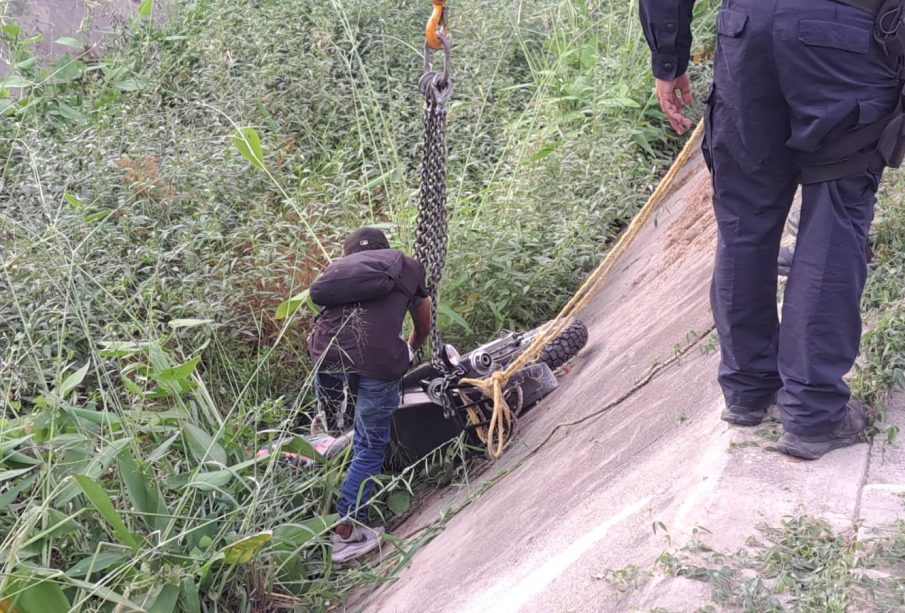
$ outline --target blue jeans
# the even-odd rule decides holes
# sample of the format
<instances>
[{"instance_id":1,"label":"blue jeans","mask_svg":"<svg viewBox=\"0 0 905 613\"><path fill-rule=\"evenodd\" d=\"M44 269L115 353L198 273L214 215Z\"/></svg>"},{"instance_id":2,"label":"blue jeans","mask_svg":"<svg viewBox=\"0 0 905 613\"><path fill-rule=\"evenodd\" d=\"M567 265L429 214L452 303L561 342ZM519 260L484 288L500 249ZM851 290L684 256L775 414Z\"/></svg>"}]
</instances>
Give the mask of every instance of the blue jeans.
<instances>
[{"instance_id":1,"label":"blue jeans","mask_svg":"<svg viewBox=\"0 0 905 613\"><path fill-rule=\"evenodd\" d=\"M372 478L381 472L385 456L385 450L390 440L392 415L400 404L400 380L387 381L364 377L356 377L358 385L356 393L352 461L341 486L337 509L340 518L367 519L367 503L373 492L375 482ZM348 373L318 373L315 380L317 397L325 404L342 399L344 386L351 378Z\"/></svg>"}]
</instances>

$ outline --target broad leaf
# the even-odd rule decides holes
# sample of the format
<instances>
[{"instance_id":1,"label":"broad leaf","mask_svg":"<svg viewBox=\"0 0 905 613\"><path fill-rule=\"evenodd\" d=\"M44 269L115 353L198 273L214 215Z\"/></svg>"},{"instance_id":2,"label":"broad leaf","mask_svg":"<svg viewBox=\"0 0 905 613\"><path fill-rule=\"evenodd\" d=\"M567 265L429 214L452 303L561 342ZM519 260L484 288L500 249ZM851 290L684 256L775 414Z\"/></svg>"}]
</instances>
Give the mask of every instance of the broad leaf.
<instances>
[{"instance_id":1,"label":"broad leaf","mask_svg":"<svg viewBox=\"0 0 905 613\"><path fill-rule=\"evenodd\" d=\"M273 532L269 530L257 534L242 538L231 544L223 547L224 561L228 564L244 563L250 561L255 553L266 543L270 542L273 536Z\"/></svg>"},{"instance_id":2,"label":"broad leaf","mask_svg":"<svg viewBox=\"0 0 905 613\"><path fill-rule=\"evenodd\" d=\"M60 385L57 390L58 395L64 398L78 386L82 382L88 371L91 362L89 362L66 378Z\"/></svg>"},{"instance_id":3,"label":"broad leaf","mask_svg":"<svg viewBox=\"0 0 905 613\"><path fill-rule=\"evenodd\" d=\"M127 490L134 509L146 524L150 527L148 515L156 512L156 505L153 509L149 500L147 479L128 451L119 455L117 462L120 474Z\"/></svg>"},{"instance_id":4,"label":"broad leaf","mask_svg":"<svg viewBox=\"0 0 905 613\"><path fill-rule=\"evenodd\" d=\"M194 457L199 462L214 461L226 466L227 458L226 453L222 446L209 434L193 424L186 422L183 426L183 431L190 451Z\"/></svg>"},{"instance_id":5,"label":"broad leaf","mask_svg":"<svg viewBox=\"0 0 905 613\"><path fill-rule=\"evenodd\" d=\"M114 211L114 209L107 209L99 211L86 215L84 218L84 222L88 224L107 219Z\"/></svg>"},{"instance_id":6,"label":"broad leaf","mask_svg":"<svg viewBox=\"0 0 905 613\"><path fill-rule=\"evenodd\" d=\"M116 440L106 447L99 453L95 454L84 468L80 470L82 476L97 480L110 466L116 458L130 443L131 439L127 438L121 438ZM54 505L58 507L62 507L78 494L79 489L74 482L69 482L61 489L55 498ZM56 440L64 437L66 435L62 435L55 438Z\"/></svg>"},{"instance_id":7,"label":"broad leaf","mask_svg":"<svg viewBox=\"0 0 905 613\"><path fill-rule=\"evenodd\" d=\"M325 462L326 458L314 448L306 438L299 436L294 436L292 439L282 442L280 446L284 448L314 460L319 463Z\"/></svg>"},{"instance_id":8,"label":"broad leaf","mask_svg":"<svg viewBox=\"0 0 905 613\"><path fill-rule=\"evenodd\" d=\"M76 475L72 478L78 485L92 504L106 521L110 524L118 541L134 550L138 549L139 543L135 536L126 527L121 517L113 505L111 500L103 488L92 479L84 475Z\"/></svg>"},{"instance_id":9,"label":"broad leaf","mask_svg":"<svg viewBox=\"0 0 905 613\"><path fill-rule=\"evenodd\" d=\"M55 69L51 75L57 82L62 83L72 82L82 76L85 67L83 63L77 60L70 58L68 55L54 64Z\"/></svg>"},{"instance_id":10,"label":"broad leaf","mask_svg":"<svg viewBox=\"0 0 905 613\"><path fill-rule=\"evenodd\" d=\"M260 139L258 134L254 128L247 127L237 129L233 136L233 144L240 154L256 167L262 170L265 168L264 159L260 143Z\"/></svg>"},{"instance_id":11,"label":"broad leaf","mask_svg":"<svg viewBox=\"0 0 905 613\"><path fill-rule=\"evenodd\" d=\"M173 329L197 327L212 324L214 320L206 319L199 319L188 318L184 319L174 319L168 322L168 326Z\"/></svg>"},{"instance_id":12,"label":"broad leaf","mask_svg":"<svg viewBox=\"0 0 905 613\"><path fill-rule=\"evenodd\" d=\"M154 378L160 381L176 381L188 378L194 371L201 359L200 357L195 357L179 365L165 369L156 374Z\"/></svg>"},{"instance_id":13,"label":"broad leaf","mask_svg":"<svg viewBox=\"0 0 905 613\"><path fill-rule=\"evenodd\" d=\"M20 469L10 470L0 470L0 483L13 479L28 473L32 471L34 467Z\"/></svg>"},{"instance_id":14,"label":"broad leaf","mask_svg":"<svg viewBox=\"0 0 905 613\"><path fill-rule=\"evenodd\" d=\"M39 473L35 473L35 474L20 480L8 490L4 492L0 497L0 508L6 509L11 504L18 498L19 494L31 487L37 478Z\"/></svg>"},{"instance_id":15,"label":"broad leaf","mask_svg":"<svg viewBox=\"0 0 905 613\"><path fill-rule=\"evenodd\" d=\"M103 357L123 357L133 355L146 349L150 344L146 342L131 342L110 341L100 343L103 348L99 353Z\"/></svg>"},{"instance_id":16,"label":"broad leaf","mask_svg":"<svg viewBox=\"0 0 905 613\"><path fill-rule=\"evenodd\" d=\"M170 515L156 479L149 477L129 452L120 454L117 460L120 475L123 479L133 507L144 524L151 530L164 530L169 522Z\"/></svg>"},{"instance_id":17,"label":"broad leaf","mask_svg":"<svg viewBox=\"0 0 905 613\"><path fill-rule=\"evenodd\" d=\"M307 306L310 311L315 314L319 313L319 308L315 305L310 296L310 290L308 289L292 297L278 305L274 318L278 320L286 319L295 313L303 304Z\"/></svg>"},{"instance_id":18,"label":"broad leaf","mask_svg":"<svg viewBox=\"0 0 905 613\"><path fill-rule=\"evenodd\" d=\"M130 392L135 395L140 397L144 397L145 393L143 389L136 384L136 383L126 376L122 376L121 380L125 388Z\"/></svg>"},{"instance_id":19,"label":"broad leaf","mask_svg":"<svg viewBox=\"0 0 905 613\"><path fill-rule=\"evenodd\" d=\"M56 101L57 107L57 114L74 123L80 124L84 124L88 122L88 116L66 103L58 100ZM103 211L86 217L86 223L89 223L104 216L109 215L110 211Z\"/></svg>"},{"instance_id":20,"label":"broad leaf","mask_svg":"<svg viewBox=\"0 0 905 613\"><path fill-rule=\"evenodd\" d=\"M10 75L0 80L0 89L21 88L28 88L34 86L35 83L19 75Z\"/></svg>"},{"instance_id":21,"label":"broad leaf","mask_svg":"<svg viewBox=\"0 0 905 613\"><path fill-rule=\"evenodd\" d=\"M176 607L180 592L179 586L170 584L163 587L154 602L148 610L149 613L172 613Z\"/></svg>"},{"instance_id":22,"label":"broad leaf","mask_svg":"<svg viewBox=\"0 0 905 613\"><path fill-rule=\"evenodd\" d=\"M105 410L101 411L84 409L68 406L63 406L64 411L76 418L84 420L97 425L112 427L114 425L119 425L123 422L120 417Z\"/></svg>"},{"instance_id":23,"label":"broad leaf","mask_svg":"<svg viewBox=\"0 0 905 613\"><path fill-rule=\"evenodd\" d=\"M147 19L151 17L153 12L153 0L143 0L139 6L138 13L139 17Z\"/></svg>"},{"instance_id":24,"label":"broad leaf","mask_svg":"<svg viewBox=\"0 0 905 613\"><path fill-rule=\"evenodd\" d=\"M411 507L411 496L408 491L395 491L387 497L387 505L390 510L395 516L399 516L408 511Z\"/></svg>"},{"instance_id":25,"label":"broad leaf","mask_svg":"<svg viewBox=\"0 0 905 613\"><path fill-rule=\"evenodd\" d=\"M447 318L470 334L473 332L466 320L447 303L440 302L438 306L438 313Z\"/></svg>"},{"instance_id":26,"label":"broad leaf","mask_svg":"<svg viewBox=\"0 0 905 613\"><path fill-rule=\"evenodd\" d=\"M124 596L108 588L96 583L90 583L78 579L65 576L70 584L74 586L82 589L93 596L121 605L120 610L131 611L142 611L141 607Z\"/></svg>"},{"instance_id":27,"label":"broad leaf","mask_svg":"<svg viewBox=\"0 0 905 613\"><path fill-rule=\"evenodd\" d=\"M181 584L181 599L182 610L188 613L201 613L201 608L199 592L197 584L189 577L183 577Z\"/></svg>"},{"instance_id":28,"label":"broad leaf","mask_svg":"<svg viewBox=\"0 0 905 613\"><path fill-rule=\"evenodd\" d=\"M177 432L160 444L152 453L147 456L146 460L149 464L157 461L165 456L169 448L177 439L181 434Z\"/></svg>"},{"instance_id":29,"label":"broad leaf","mask_svg":"<svg viewBox=\"0 0 905 613\"><path fill-rule=\"evenodd\" d=\"M3 33L12 38L17 38L21 32L21 28L18 24L11 22L1 24Z\"/></svg>"},{"instance_id":30,"label":"broad leaf","mask_svg":"<svg viewBox=\"0 0 905 613\"><path fill-rule=\"evenodd\" d=\"M70 37L61 37L53 41L57 44L63 45L69 47L77 49L80 49L84 46L81 42L74 38Z\"/></svg>"},{"instance_id":31,"label":"broad leaf","mask_svg":"<svg viewBox=\"0 0 905 613\"><path fill-rule=\"evenodd\" d=\"M58 584L44 578L35 578L33 583L24 588L17 596L13 610L22 613L36 613L65 612L70 610L70 603Z\"/></svg>"},{"instance_id":32,"label":"broad leaf","mask_svg":"<svg viewBox=\"0 0 905 613\"><path fill-rule=\"evenodd\" d=\"M294 549L301 547L316 537L327 532L329 528L336 520L336 514L323 517L316 517L306 521L298 523L283 524L274 529L273 534L273 540L275 544L290 547Z\"/></svg>"},{"instance_id":33,"label":"broad leaf","mask_svg":"<svg viewBox=\"0 0 905 613\"><path fill-rule=\"evenodd\" d=\"M132 78L119 81L113 83L113 87L122 92L131 92L138 91L145 88L147 84L145 82Z\"/></svg>"},{"instance_id":34,"label":"broad leaf","mask_svg":"<svg viewBox=\"0 0 905 613\"><path fill-rule=\"evenodd\" d=\"M212 489L220 489L227 485L234 475L230 470L222 470L207 472L200 472L189 479L186 485L191 486L198 487L203 490L208 491ZM173 483L179 483L174 480Z\"/></svg>"},{"instance_id":35,"label":"broad leaf","mask_svg":"<svg viewBox=\"0 0 905 613\"><path fill-rule=\"evenodd\" d=\"M73 565L66 572L66 576L75 578L84 577L89 573L98 573L103 571L114 565L131 560L131 556L127 554L119 552L103 552L83 558Z\"/></svg>"},{"instance_id":36,"label":"broad leaf","mask_svg":"<svg viewBox=\"0 0 905 613\"><path fill-rule=\"evenodd\" d=\"M4 457L11 451L23 444L32 441L32 435L25 435L27 436L18 437L0 442L0 456ZM1 461L4 458L0 458Z\"/></svg>"}]
</instances>

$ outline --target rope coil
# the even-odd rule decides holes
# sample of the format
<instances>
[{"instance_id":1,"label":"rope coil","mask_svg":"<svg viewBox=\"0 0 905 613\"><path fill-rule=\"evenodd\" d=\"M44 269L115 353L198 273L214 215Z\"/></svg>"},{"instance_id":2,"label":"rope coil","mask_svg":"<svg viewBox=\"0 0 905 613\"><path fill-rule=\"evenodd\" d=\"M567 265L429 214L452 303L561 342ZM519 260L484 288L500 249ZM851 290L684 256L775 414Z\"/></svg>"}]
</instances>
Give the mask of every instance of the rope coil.
<instances>
[{"instance_id":1,"label":"rope coil","mask_svg":"<svg viewBox=\"0 0 905 613\"><path fill-rule=\"evenodd\" d=\"M462 379L460 383L476 387L488 398L493 400L493 413L487 429L487 455L494 460L500 457L508 441L507 433L511 431L513 417L504 395L504 390L510 379L518 370L537 360L544 346L556 338L601 287L616 261L628 248L656 211L675 180L679 171L694 151L694 146L703 132L705 122L701 120L668 171L642 208L632 220L629 226L603 260L551 322L542 334L538 335L524 352L504 370L497 371L483 379Z\"/></svg>"}]
</instances>

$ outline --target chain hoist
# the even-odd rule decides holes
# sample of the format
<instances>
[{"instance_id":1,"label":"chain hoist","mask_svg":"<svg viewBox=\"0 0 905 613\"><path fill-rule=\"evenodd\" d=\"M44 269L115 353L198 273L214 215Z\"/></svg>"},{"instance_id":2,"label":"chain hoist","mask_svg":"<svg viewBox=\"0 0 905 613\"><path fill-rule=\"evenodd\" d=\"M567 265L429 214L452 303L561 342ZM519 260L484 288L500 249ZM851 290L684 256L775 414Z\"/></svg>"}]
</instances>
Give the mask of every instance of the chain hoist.
<instances>
[{"instance_id":1,"label":"chain hoist","mask_svg":"<svg viewBox=\"0 0 905 613\"><path fill-rule=\"evenodd\" d=\"M450 75L451 46L448 37L448 22L446 0L433 0L433 12L426 28L424 51L424 73L420 80L419 88L424 97L422 157L420 195L414 251L414 255L425 267L427 278L427 291L432 300L431 315L431 334L432 364L441 371L445 371L445 366L441 358L442 339L437 324L437 315L439 303L439 288L445 263L447 243L446 143L445 143L447 104L452 94L453 84ZM430 58L433 50L443 50L443 68L439 72L432 69Z\"/></svg>"}]
</instances>

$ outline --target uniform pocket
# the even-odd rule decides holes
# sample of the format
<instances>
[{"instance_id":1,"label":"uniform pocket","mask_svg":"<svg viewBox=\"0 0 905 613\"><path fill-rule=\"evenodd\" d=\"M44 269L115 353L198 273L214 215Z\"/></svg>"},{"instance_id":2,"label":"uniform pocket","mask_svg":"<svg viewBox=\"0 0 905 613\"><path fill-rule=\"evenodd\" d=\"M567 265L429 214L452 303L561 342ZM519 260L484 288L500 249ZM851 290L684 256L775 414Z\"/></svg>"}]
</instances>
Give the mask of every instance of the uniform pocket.
<instances>
[{"instance_id":1,"label":"uniform pocket","mask_svg":"<svg viewBox=\"0 0 905 613\"><path fill-rule=\"evenodd\" d=\"M718 12L717 26L717 30L720 35L732 37L737 37L741 35L744 30L748 20L748 15L732 9L723 9Z\"/></svg>"},{"instance_id":2,"label":"uniform pocket","mask_svg":"<svg viewBox=\"0 0 905 613\"><path fill-rule=\"evenodd\" d=\"M860 54L866 54L870 48L871 36L871 31L859 27L830 21L816 20L800 20L798 38L803 43L810 46L832 48Z\"/></svg>"}]
</instances>

